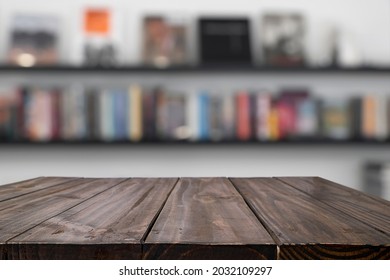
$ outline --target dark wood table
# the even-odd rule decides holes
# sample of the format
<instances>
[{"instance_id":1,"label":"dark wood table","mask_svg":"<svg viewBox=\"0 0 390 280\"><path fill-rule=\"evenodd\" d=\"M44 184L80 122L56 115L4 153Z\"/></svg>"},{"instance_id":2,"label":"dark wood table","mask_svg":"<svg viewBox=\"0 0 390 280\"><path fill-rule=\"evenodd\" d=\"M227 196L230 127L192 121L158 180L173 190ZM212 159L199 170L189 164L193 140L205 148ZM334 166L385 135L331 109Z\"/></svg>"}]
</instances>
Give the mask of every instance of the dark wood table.
<instances>
[{"instance_id":1,"label":"dark wood table","mask_svg":"<svg viewBox=\"0 0 390 280\"><path fill-rule=\"evenodd\" d=\"M390 259L390 202L357 191L318 177L245 178L83 178L41 177L0 187L0 259Z\"/></svg>"}]
</instances>

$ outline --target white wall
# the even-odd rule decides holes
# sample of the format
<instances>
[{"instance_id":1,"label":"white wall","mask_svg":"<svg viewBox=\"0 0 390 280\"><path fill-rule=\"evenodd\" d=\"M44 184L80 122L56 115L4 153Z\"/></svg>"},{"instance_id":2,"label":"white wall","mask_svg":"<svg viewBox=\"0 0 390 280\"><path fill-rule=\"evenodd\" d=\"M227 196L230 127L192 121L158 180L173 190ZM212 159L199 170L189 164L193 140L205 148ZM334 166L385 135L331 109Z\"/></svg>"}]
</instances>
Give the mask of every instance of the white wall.
<instances>
[{"instance_id":1,"label":"white wall","mask_svg":"<svg viewBox=\"0 0 390 280\"><path fill-rule=\"evenodd\" d=\"M215 0L209 1L205 0L191 1L165 0L144 0L140 1L118 0L72 0L60 1L38 0L31 1L19 0L0 0L0 34L7 34L9 19L15 12L32 11L39 11L43 13L54 13L63 19L63 52L67 57L78 52L74 49L80 40L78 35L82 25L82 16L83 8L90 5L99 5L111 7L120 22L121 30L125 36L123 43L126 47L123 53L125 58L124 62L137 63L140 52L141 20L143 15L149 13L163 13L180 15L188 19L189 23L194 23L197 17L201 15L244 15L252 19L254 33L258 28L261 14L267 11L297 11L306 15L308 30L307 42L310 60L314 62L322 57L326 36L330 26L337 25L350 41L356 43L364 61L372 63L383 64L390 63L390 1L386 0L261 0ZM0 54L4 54L7 44L0 44ZM259 47L259 42L255 41L255 49Z\"/></svg>"},{"instance_id":2,"label":"white wall","mask_svg":"<svg viewBox=\"0 0 390 280\"><path fill-rule=\"evenodd\" d=\"M7 183L37 176L91 176L95 177L116 176L321 176L352 187L361 188L360 175L360 167L366 159L390 159L390 150L387 146L331 145L198 145L160 145L92 145L61 146L39 145L2 145L0 149L0 184ZM18 0L9 1L0 0L0 34L6 34L8 16L19 9L44 10L60 14L71 23L65 27L66 42L76 39L72 36L80 23L79 9L85 3L110 3L117 7L122 7L125 16L129 34L126 38L129 48L125 53L128 62L136 63L139 50L139 21L142 14L155 11L180 12L190 19L202 14L210 14L249 15L256 23L264 10L298 10L304 12L307 16L310 25L308 40L310 56L313 61L321 55L322 35L329 24L336 23L349 33L358 44L365 61L381 64L390 63L390 1L386 0L320 0L251 0L229 1L216 0L210 1L181 1L184 6L177 6L178 0L108 1L88 1L80 0L54 1L34 0L26 7L26 1ZM52 76L40 75L33 76L26 74L13 75L3 73L0 77L0 83L17 83L25 81L36 82L44 79L46 83L67 83L71 82L96 83L128 83L135 81L172 84L189 89L204 86L232 89L245 86L274 88L291 85L307 85L319 94L336 96L363 91L374 91L387 96L390 92L390 81L386 74L376 75L265 75L261 76L241 74L237 76L182 75L173 77L114 75L99 76L89 75L81 77L76 74L67 76L57 75ZM4 54L7 44L1 40L0 54ZM64 47L64 52L71 50Z\"/></svg>"}]
</instances>

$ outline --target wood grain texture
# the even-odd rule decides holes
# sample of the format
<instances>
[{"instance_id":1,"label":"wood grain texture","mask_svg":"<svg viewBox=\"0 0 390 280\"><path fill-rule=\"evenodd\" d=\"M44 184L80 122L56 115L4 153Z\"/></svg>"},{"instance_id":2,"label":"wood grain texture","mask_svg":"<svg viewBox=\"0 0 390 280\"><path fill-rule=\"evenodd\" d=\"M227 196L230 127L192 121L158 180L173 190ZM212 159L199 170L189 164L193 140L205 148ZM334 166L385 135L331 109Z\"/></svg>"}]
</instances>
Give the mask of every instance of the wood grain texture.
<instances>
[{"instance_id":1,"label":"wood grain texture","mask_svg":"<svg viewBox=\"0 0 390 280\"><path fill-rule=\"evenodd\" d=\"M144 259L265 259L271 259L276 257L276 245L270 236L250 210L243 199L226 178L181 178L166 203L145 241L144 250Z\"/></svg>"},{"instance_id":2,"label":"wood grain texture","mask_svg":"<svg viewBox=\"0 0 390 280\"><path fill-rule=\"evenodd\" d=\"M53 244L41 244L37 243L33 244L22 244L12 243L6 245L7 253L7 259L12 260L126 260L132 260L141 258L140 245L130 244Z\"/></svg>"},{"instance_id":3,"label":"wood grain texture","mask_svg":"<svg viewBox=\"0 0 390 280\"><path fill-rule=\"evenodd\" d=\"M231 178L233 183L280 246L280 259L325 259L360 258L367 259L381 257L385 259L389 257L390 243L389 237L385 234L316 199L311 196L292 187L276 179L268 178ZM382 251L379 255L377 250ZM326 254L322 253L326 250Z\"/></svg>"},{"instance_id":4,"label":"wood grain texture","mask_svg":"<svg viewBox=\"0 0 390 280\"><path fill-rule=\"evenodd\" d=\"M282 245L280 248L280 254L279 258L284 260L299 259L329 259L352 260L365 260L369 259L382 260L390 260L390 251L388 246L353 245L327 244L305 244L304 246L290 245Z\"/></svg>"},{"instance_id":5,"label":"wood grain texture","mask_svg":"<svg viewBox=\"0 0 390 280\"><path fill-rule=\"evenodd\" d=\"M0 242L1 244L31 228L47 220L97 194L123 181L123 179L102 180L86 179L80 179L78 180L37 191L27 196L20 196L4 201L0 205Z\"/></svg>"},{"instance_id":6,"label":"wood grain texture","mask_svg":"<svg viewBox=\"0 0 390 280\"><path fill-rule=\"evenodd\" d=\"M4 244L0 244L0 260L6 260L7 258L6 250Z\"/></svg>"},{"instance_id":7,"label":"wood grain texture","mask_svg":"<svg viewBox=\"0 0 390 280\"><path fill-rule=\"evenodd\" d=\"M42 177L0 187L0 239L0 259L198 259L390 259L389 202L359 192L318 177L294 178L180 178L124 178L108 179Z\"/></svg>"},{"instance_id":8,"label":"wood grain texture","mask_svg":"<svg viewBox=\"0 0 390 280\"><path fill-rule=\"evenodd\" d=\"M38 190L57 185L62 183L69 182L76 179L69 177L39 177L33 179L1 186L0 187L0 202L5 200L23 195L31 193Z\"/></svg>"},{"instance_id":9,"label":"wood grain texture","mask_svg":"<svg viewBox=\"0 0 390 280\"><path fill-rule=\"evenodd\" d=\"M358 191L318 177L284 177L278 179L290 185L295 188L308 194L314 198L351 216L356 219L360 220L368 225L377 229L389 236L390 236L390 202L377 197L370 196Z\"/></svg>"},{"instance_id":10,"label":"wood grain texture","mask_svg":"<svg viewBox=\"0 0 390 280\"><path fill-rule=\"evenodd\" d=\"M177 178L142 178L133 178L125 181L53 217L7 242L12 245L8 254L9 258L26 259L141 259L142 250L141 241L176 183ZM108 181L118 182L113 179Z\"/></svg>"}]
</instances>

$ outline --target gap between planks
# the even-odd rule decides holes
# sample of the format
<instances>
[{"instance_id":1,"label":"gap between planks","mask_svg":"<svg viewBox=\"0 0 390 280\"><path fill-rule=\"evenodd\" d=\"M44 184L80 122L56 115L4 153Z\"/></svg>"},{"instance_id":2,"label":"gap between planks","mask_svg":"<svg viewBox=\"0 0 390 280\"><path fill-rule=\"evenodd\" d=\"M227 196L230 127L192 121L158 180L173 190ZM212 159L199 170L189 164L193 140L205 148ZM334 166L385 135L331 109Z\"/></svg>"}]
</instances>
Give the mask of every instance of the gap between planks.
<instances>
[{"instance_id":1,"label":"gap between planks","mask_svg":"<svg viewBox=\"0 0 390 280\"><path fill-rule=\"evenodd\" d=\"M240 195L243 199L245 203L254 215L265 229L274 241L276 245L276 251L277 249L276 256L276 260L280 260L280 246L277 244L282 242L278 239L276 235L263 219L259 216L247 200L246 198L236 186L232 181L231 178L227 178L229 181Z\"/></svg>"},{"instance_id":2,"label":"gap between planks","mask_svg":"<svg viewBox=\"0 0 390 280\"><path fill-rule=\"evenodd\" d=\"M141 259L144 259L144 251L145 241L152 229L161 213L167 202L171 194L176 187L181 178L181 177L177 178L176 177L176 181L171 189L168 194L166 198L153 218L145 232L142 237L140 241L141 249Z\"/></svg>"},{"instance_id":3,"label":"gap between planks","mask_svg":"<svg viewBox=\"0 0 390 280\"><path fill-rule=\"evenodd\" d=\"M24 193L11 197L1 200L0 201L1 202L3 202L12 199L24 196L25 195L29 195L46 189L58 186L64 184L73 182L84 179L83 177L69 177L69 180L62 182L57 183L53 185L48 186L43 188L34 190L29 192ZM8 184L2 187L4 187L9 186L15 184L23 183L27 183L27 182L39 179L49 178L50 177L46 177L40 176L42 177L31 178L33 179L26 180L19 182ZM57 177L53 177L51 178L55 178Z\"/></svg>"}]
</instances>

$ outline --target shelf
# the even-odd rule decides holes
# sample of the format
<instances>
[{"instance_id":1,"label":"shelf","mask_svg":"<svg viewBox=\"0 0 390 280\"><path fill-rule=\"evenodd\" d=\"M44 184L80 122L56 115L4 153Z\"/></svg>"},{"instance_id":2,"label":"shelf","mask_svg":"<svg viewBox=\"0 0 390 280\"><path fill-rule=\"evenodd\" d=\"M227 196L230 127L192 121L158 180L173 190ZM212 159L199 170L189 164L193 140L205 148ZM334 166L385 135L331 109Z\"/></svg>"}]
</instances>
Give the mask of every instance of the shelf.
<instances>
[{"instance_id":1,"label":"shelf","mask_svg":"<svg viewBox=\"0 0 390 280\"><path fill-rule=\"evenodd\" d=\"M312 67L301 67L295 68L264 67L245 65L230 65L196 66L182 66L163 68L158 68L146 66L134 66L112 67L88 67L66 66L43 66L26 68L14 66L6 66L2 65L0 68L0 73L8 72L19 73L39 73L43 72L64 73L97 73L101 72L108 73L134 73L167 74L174 74L213 73L259 73L272 74L276 73L297 74L369 74L390 74L390 67L378 68L374 67L342 68L334 67L324 67L320 68Z\"/></svg>"},{"instance_id":2,"label":"shelf","mask_svg":"<svg viewBox=\"0 0 390 280\"><path fill-rule=\"evenodd\" d=\"M168 145L172 146L179 145L177 146L186 145L196 146L213 145L228 145L241 146L245 145L258 146L282 146L295 145L300 146L304 145L306 146L329 145L343 145L376 146L386 146L390 144L390 140L328 140L323 139L319 140L289 140L267 141L258 141L254 140L244 141L201 141L185 141L145 140L144 141L134 142L125 140L115 141L104 141L86 140L64 141L60 140L56 141L0 141L0 145L38 145L36 146L45 145L88 145L126 145L131 146L154 145Z\"/></svg>"}]
</instances>

